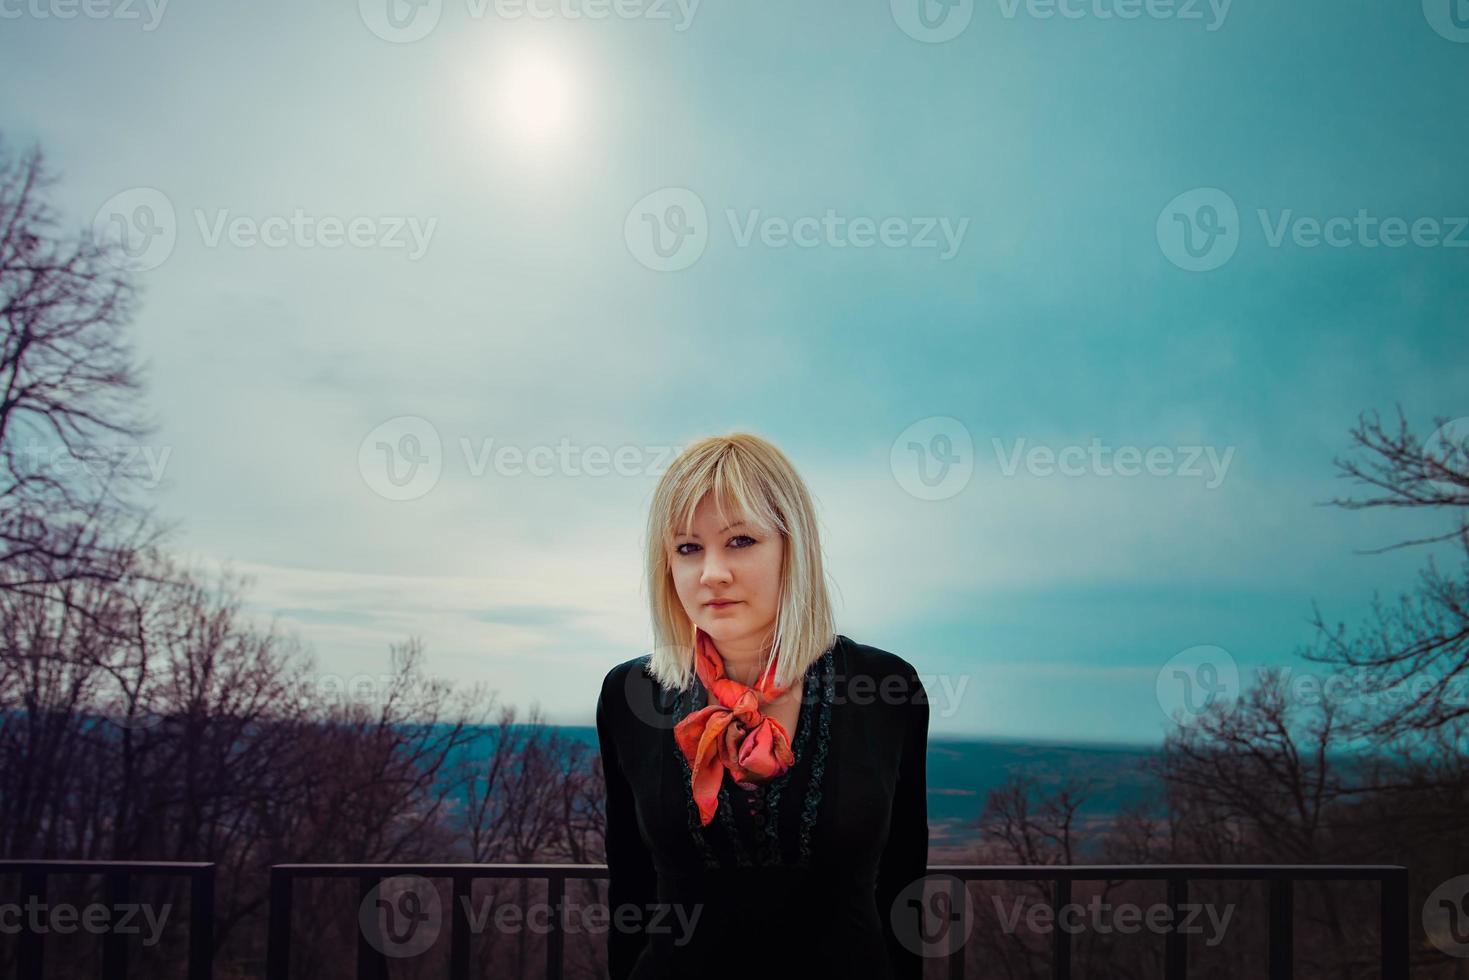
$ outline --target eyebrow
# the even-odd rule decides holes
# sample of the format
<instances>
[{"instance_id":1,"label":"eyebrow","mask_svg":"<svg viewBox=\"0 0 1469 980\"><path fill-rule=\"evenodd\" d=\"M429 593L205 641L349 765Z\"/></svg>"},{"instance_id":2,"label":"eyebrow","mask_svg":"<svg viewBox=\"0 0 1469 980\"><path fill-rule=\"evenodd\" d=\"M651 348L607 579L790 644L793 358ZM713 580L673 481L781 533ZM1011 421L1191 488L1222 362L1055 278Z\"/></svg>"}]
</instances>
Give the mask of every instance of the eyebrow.
<instances>
[{"instance_id":1,"label":"eyebrow","mask_svg":"<svg viewBox=\"0 0 1469 980\"><path fill-rule=\"evenodd\" d=\"M746 524L745 520L728 525L717 533L721 534L733 528L743 526ZM700 538L699 534L693 533L679 532L675 537L687 537Z\"/></svg>"}]
</instances>

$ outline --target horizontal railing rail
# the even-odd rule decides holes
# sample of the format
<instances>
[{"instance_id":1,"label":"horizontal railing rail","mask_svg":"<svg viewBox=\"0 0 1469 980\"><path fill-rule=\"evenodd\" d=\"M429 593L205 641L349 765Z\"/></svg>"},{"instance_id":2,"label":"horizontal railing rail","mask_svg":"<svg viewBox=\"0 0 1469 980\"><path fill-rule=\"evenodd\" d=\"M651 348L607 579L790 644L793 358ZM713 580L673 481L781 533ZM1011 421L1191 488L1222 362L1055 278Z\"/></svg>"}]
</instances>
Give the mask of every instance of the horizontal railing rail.
<instances>
[{"instance_id":1,"label":"horizontal railing rail","mask_svg":"<svg viewBox=\"0 0 1469 980\"><path fill-rule=\"evenodd\" d=\"M215 868L214 863L192 862L98 861L0 859L0 874L19 874L22 907L33 901L40 906L48 905L48 879L54 875L104 875L106 902L112 907L131 902L131 879L140 876L182 876L191 879L187 980L212 980ZM21 915L17 954L19 980L43 980L45 965L44 933L35 929L31 915ZM127 933L109 927L102 933L101 980L125 980L128 969Z\"/></svg>"},{"instance_id":2,"label":"horizontal railing rail","mask_svg":"<svg viewBox=\"0 0 1469 980\"><path fill-rule=\"evenodd\" d=\"M1190 881L1217 880L1262 881L1268 883L1268 980L1289 980L1293 975L1295 881L1374 881L1379 883L1381 980L1408 980L1408 869L1400 865L933 865L928 873L953 877L956 890L971 881L1023 880L1049 882L1051 919L1070 902L1073 882L1092 880L1164 880L1167 884L1167 903L1176 922L1187 901ZM266 980L289 980L292 889L297 878L356 878L360 901L365 901L383 880L402 875L451 879L453 914L448 917L450 980L469 978L469 896L475 879L545 879L548 906L562 909L567 879L606 879L605 864L393 864L280 864L271 868ZM1170 928L1165 934L1164 980L1187 980L1188 933ZM386 958L364 930L358 929L356 970L359 980L381 980L386 977ZM1072 930L1056 928L1050 937L1053 980L1070 980L1072 973ZM549 915L546 924L546 977L551 980L563 977L563 936L558 915ZM950 980L965 978L964 945L947 957Z\"/></svg>"}]
</instances>

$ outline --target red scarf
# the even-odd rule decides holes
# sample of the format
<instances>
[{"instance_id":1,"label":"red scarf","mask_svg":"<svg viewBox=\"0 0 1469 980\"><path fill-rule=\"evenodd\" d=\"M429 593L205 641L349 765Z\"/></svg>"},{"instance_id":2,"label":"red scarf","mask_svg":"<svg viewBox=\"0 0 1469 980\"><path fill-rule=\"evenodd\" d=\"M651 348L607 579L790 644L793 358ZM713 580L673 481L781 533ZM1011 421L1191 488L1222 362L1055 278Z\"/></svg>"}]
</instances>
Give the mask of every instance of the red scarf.
<instances>
[{"instance_id":1,"label":"red scarf","mask_svg":"<svg viewBox=\"0 0 1469 980\"><path fill-rule=\"evenodd\" d=\"M710 823L717 809L719 791L726 768L741 788L754 789L758 783L780 775L795 763L789 737L781 723L762 714L759 708L784 694L787 688L774 685L774 660L753 688L725 676L724 664L710 636L694 625L694 664L697 675L714 700L674 726L676 743L690 763L692 794L697 804L702 826Z\"/></svg>"}]
</instances>

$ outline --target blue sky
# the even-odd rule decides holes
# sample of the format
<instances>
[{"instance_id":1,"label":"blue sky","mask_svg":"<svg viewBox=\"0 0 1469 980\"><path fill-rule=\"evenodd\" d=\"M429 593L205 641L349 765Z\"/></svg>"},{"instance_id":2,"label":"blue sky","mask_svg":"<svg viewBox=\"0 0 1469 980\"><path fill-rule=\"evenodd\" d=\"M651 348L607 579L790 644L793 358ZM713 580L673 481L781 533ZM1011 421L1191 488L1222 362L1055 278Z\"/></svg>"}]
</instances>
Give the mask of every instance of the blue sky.
<instances>
[{"instance_id":1,"label":"blue sky","mask_svg":"<svg viewBox=\"0 0 1469 980\"><path fill-rule=\"evenodd\" d=\"M781 445L817 496L841 633L900 654L955 694L931 715L933 734L1155 742L1168 726L1157 678L1181 650L1221 647L1240 668L1295 663L1315 599L1333 621L1360 618L1373 594L1410 587L1425 551L1361 555L1447 521L1318 506L1351 488L1333 470L1359 410L1402 407L1423 437L1439 417L1469 417L1464 96L1469 84L1469 11L1418 3L971 2L919 12L906 1L814 4L566 0L537 5L449 0L394 8L414 40L394 32L384 0L314 4L138 4L101 0L69 20L64 0L0 2L0 83L11 96L0 124L11 147L40 142L63 179L54 201L78 228L151 215L136 274L146 293L134 331L166 460L156 499L181 525L180 554L254 575L251 606L309 642L326 677L384 674L389 643L422 636L431 673L485 684L563 724L589 723L601 676L651 642L640 569L642 524L663 453L709 433L749 429ZM626 473L597 476L558 463L543 477L476 461L480 448L558 446L628 450ZM1152 475L1003 466L1010 453L1086 446L1172 452ZM380 444L423 452L437 481L396 490L374 467ZM907 443L938 452L955 436L962 465L926 500ZM1188 473L1190 446L1229 460L1216 479ZM356 219L356 243L324 244Z\"/></svg>"}]
</instances>

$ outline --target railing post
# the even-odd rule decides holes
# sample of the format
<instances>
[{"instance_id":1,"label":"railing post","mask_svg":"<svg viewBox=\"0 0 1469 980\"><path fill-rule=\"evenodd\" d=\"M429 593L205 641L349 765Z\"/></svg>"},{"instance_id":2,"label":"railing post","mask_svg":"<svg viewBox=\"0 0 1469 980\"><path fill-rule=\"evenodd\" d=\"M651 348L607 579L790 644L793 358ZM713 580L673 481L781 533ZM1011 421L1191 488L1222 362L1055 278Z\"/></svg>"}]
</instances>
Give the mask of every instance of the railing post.
<instances>
[{"instance_id":1,"label":"railing post","mask_svg":"<svg viewBox=\"0 0 1469 980\"><path fill-rule=\"evenodd\" d=\"M1180 930L1180 923L1185 919L1183 906L1187 901L1187 878L1173 876L1168 879L1168 903L1172 910L1171 926L1165 937L1165 969L1164 973L1166 980L1186 980L1187 972L1187 935Z\"/></svg>"},{"instance_id":2,"label":"railing post","mask_svg":"<svg viewBox=\"0 0 1469 980\"><path fill-rule=\"evenodd\" d=\"M111 927L102 938L102 974L105 980L126 980L128 955L126 935ZM115 910L130 900L129 874L125 871L114 871L105 874L105 893L109 908Z\"/></svg>"},{"instance_id":3,"label":"railing post","mask_svg":"<svg viewBox=\"0 0 1469 980\"><path fill-rule=\"evenodd\" d=\"M21 933L19 943L18 980L42 980L44 972L44 935L26 927ZM26 869L21 872L22 904L33 898L38 904L45 905L47 892L47 879L44 871Z\"/></svg>"},{"instance_id":4,"label":"railing post","mask_svg":"<svg viewBox=\"0 0 1469 980\"><path fill-rule=\"evenodd\" d=\"M551 911L549 930L547 937L547 980L563 980L563 936L560 919L564 902L565 879L561 874L553 872L547 876L548 901Z\"/></svg>"},{"instance_id":5,"label":"railing post","mask_svg":"<svg viewBox=\"0 0 1469 980\"><path fill-rule=\"evenodd\" d=\"M1381 881L1380 898L1380 924L1381 974L1382 980L1408 980L1409 953L1408 944L1409 916L1409 881L1407 868L1386 871Z\"/></svg>"},{"instance_id":6,"label":"railing post","mask_svg":"<svg viewBox=\"0 0 1469 980\"><path fill-rule=\"evenodd\" d=\"M213 932L215 893L215 865L190 875L190 927L188 980L213 980Z\"/></svg>"},{"instance_id":7,"label":"railing post","mask_svg":"<svg viewBox=\"0 0 1469 980\"><path fill-rule=\"evenodd\" d=\"M1269 881L1268 962L1269 980L1290 980L1293 976L1293 942L1294 936L1293 879L1283 878L1273 878Z\"/></svg>"},{"instance_id":8,"label":"railing post","mask_svg":"<svg viewBox=\"0 0 1469 980\"><path fill-rule=\"evenodd\" d=\"M1071 935L1062 925L1064 910L1072 902L1072 881L1068 878L1058 876L1052 879L1052 980L1070 980L1072 972L1072 948Z\"/></svg>"},{"instance_id":9,"label":"railing post","mask_svg":"<svg viewBox=\"0 0 1469 980\"><path fill-rule=\"evenodd\" d=\"M293 879L289 870L273 866L270 873L270 902L268 922L266 980L289 980L289 969L292 911L292 891Z\"/></svg>"},{"instance_id":10,"label":"railing post","mask_svg":"<svg viewBox=\"0 0 1469 980\"><path fill-rule=\"evenodd\" d=\"M471 930L470 904L473 879L466 872L458 872L452 876L452 896L453 908L449 917L451 934L450 939L450 980L467 980Z\"/></svg>"},{"instance_id":11,"label":"railing post","mask_svg":"<svg viewBox=\"0 0 1469 980\"><path fill-rule=\"evenodd\" d=\"M382 951L381 916L376 914L362 915L362 907L374 890L381 884L382 878L376 875L363 874L358 876L359 893L358 912L359 922L356 961L357 980L386 980L386 963Z\"/></svg>"},{"instance_id":12,"label":"railing post","mask_svg":"<svg viewBox=\"0 0 1469 980\"><path fill-rule=\"evenodd\" d=\"M949 980L964 980L966 971L967 935L966 941L958 946L948 957L949 973ZM968 885L967 880L954 876L950 876L950 910L963 909L968 900L967 891Z\"/></svg>"}]
</instances>

